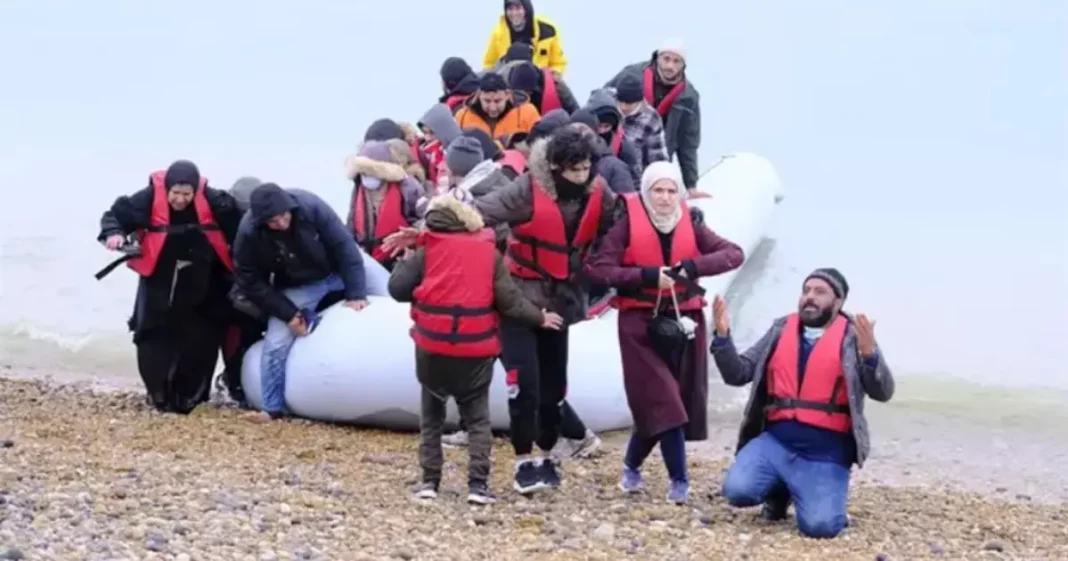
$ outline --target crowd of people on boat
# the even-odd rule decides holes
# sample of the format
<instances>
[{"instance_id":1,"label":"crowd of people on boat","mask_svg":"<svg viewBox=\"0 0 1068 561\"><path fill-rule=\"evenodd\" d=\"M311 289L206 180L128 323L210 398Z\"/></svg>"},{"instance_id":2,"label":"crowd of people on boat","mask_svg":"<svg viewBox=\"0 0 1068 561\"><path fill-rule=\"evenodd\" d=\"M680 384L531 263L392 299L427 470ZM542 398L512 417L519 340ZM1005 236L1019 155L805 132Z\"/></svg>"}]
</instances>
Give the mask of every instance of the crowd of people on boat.
<instances>
[{"instance_id":1,"label":"crowd of people on boat","mask_svg":"<svg viewBox=\"0 0 1068 561\"><path fill-rule=\"evenodd\" d=\"M489 389L495 361L506 370L515 491L525 495L562 486L560 439L570 442L570 456L584 458L601 445L567 400L569 326L589 319L591 309L606 303L616 308L625 390L635 425L623 459L619 486L626 494L643 492L642 465L658 445L669 476L668 502L683 504L691 497L685 442L707 440L709 351L727 384L752 386L735 462L726 477L722 492L734 506L764 506L764 516L781 520L792 502L802 534L830 538L847 526L846 507L851 466L863 464L870 448L863 399L890 400L895 384L874 339L874 321L842 312L850 286L835 268L819 268L806 277L796 311L779 320L744 354L735 350L724 300L707 296L698 279L737 270L744 262L743 248L720 236L685 199L698 197L699 96L686 74L687 54L680 42L664 42L648 60L627 66L580 105L563 78L567 65L558 29L526 0L506 0L479 73L457 56L441 64L442 94L414 126L386 118L373 122L343 169L353 189L345 220L315 193L243 176L228 192L214 188L193 162L181 160L150 174L147 187L116 200L104 213L98 238L108 249L124 253L97 278L124 262L140 276L130 327L148 400L158 411L185 414L208 399L220 350L224 361L223 384L234 401L246 403L241 381L243 354L254 342L263 339L260 410L247 415L264 422L285 418L286 363L293 342L314 332L323 309L337 304L357 313L369 305L364 266L371 258L390 271L388 291L393 300L410 302L417 378L422 386L419 458L422 476L414 497L433 500L442 481L443 442L468 447L468 502L486 505L497 501L489 480L491 448ZM462 431L443 436L448 399L456 400ZM711 304L714 323L710 338L703 310Z\"/></svg>"}]
</instances>

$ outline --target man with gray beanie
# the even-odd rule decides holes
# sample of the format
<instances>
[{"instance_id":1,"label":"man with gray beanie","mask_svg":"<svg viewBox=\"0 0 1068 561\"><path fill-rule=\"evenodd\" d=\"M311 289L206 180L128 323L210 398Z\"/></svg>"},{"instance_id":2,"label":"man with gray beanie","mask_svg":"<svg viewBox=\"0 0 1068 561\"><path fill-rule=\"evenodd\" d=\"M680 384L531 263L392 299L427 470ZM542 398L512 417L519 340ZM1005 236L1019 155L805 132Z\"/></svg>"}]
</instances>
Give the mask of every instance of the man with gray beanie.
<instances>
[{"instance_id":1,"label":"man with gray beanie","mask_svg":"<svg viewBox=\"0 0 1068 561\"><path fill-rule=\"evenodd\" d=\"M789 503L793 501L800 534L814 538L835 538L847 525L848 489L852 464L861 467L871 450L868 423L864 414L864 395L883 403L892 399L896 383L874 338L874 322L862 314L850 315L841 310L850 288L844 276L835 268L819 268L808 275L803 283L797 312L776 320L760 340L740 356L733 343L726 304L718 295L713 304L715 335L710 350L725 383L732 386L751 384L750 396L741 428L735 463L729 468L721 494L735 507L765 506L761 516L768 520L784 520Z\"/></svg>"}]
</instances>

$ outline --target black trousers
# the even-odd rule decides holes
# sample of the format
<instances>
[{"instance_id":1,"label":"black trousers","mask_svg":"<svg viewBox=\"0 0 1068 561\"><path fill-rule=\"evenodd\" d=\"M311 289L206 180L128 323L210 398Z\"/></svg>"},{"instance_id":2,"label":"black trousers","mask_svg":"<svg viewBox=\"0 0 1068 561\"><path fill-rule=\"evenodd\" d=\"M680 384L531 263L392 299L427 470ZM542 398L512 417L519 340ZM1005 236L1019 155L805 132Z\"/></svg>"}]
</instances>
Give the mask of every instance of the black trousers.
<instances>
[{"instance_id":1,"label":"black trousers","mask_svg":"<svg viewBox=\"0 0 1068 561\"><path fill-rule=\"evenodd\" d=\"M136 342L138 369L152 404L160 411L185 414L209 399L212 379L218 359L222 330L214 322L191 316L178 321L170 321L168 325L139 334Z\"/></svg>"},{"instance_id":2,"label":"black trousers","mask_svg":"<svg viewBox=\"0 0 1068 561\"><path fill-rule=\"evenodd\" d=\"M568 344L569 334L567 329L556 331L531 328L503 317L501 321L502 362L505 368L509 394L510 434L513 447L517 455L531 454L535 442L542 451L552 451L560 436L567 385Z\"/></svg>"}]
</instances>

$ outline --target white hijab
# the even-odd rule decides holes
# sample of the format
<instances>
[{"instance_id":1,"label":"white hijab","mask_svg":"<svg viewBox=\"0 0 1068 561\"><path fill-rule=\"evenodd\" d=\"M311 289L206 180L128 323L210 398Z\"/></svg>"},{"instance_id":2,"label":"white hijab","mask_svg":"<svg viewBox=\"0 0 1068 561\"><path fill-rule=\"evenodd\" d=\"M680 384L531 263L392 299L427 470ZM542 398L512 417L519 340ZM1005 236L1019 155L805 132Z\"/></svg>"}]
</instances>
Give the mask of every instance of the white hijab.
<instances>
[{"instance_id":1,"label":"white hijab","mask_svg":"<svg viewBox=\"0 0 1068 561\"><path fill-rule=\"evenodd\" d=\"M668 233L672 232L681 218L683 201L686 197L686 193L678 166L668 161L659 161L651 164L645 169L642 175L640 189L641 199L647 210L653 225L657 230L663 233ZM651 201L650 191L654 183L664 179L669 180L675 184L677 188L676 202L669 213L658 213Z\"/></svg>"}]
</instances>

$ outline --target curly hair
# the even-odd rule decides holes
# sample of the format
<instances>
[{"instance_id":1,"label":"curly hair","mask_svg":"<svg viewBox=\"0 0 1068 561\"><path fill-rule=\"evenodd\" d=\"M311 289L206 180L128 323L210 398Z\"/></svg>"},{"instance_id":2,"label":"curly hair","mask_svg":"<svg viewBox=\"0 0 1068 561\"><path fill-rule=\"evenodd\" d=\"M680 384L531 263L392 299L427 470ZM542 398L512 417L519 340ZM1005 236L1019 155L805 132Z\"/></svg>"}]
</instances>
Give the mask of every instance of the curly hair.
<instances>
[{"instance_id":1,"label":"curly hair","mask_svg":"<svg viewBox=\"0 0 1068 561\"><path fill-rule=\"evenodd\" d=\"M570 127L562 127L554 132L550 137L546 151L546 156L548 163L561 169L567 169L581 163L592 161L594 154L593 145L590 138L583 132Z\"/></svg>"}]
</instances>

